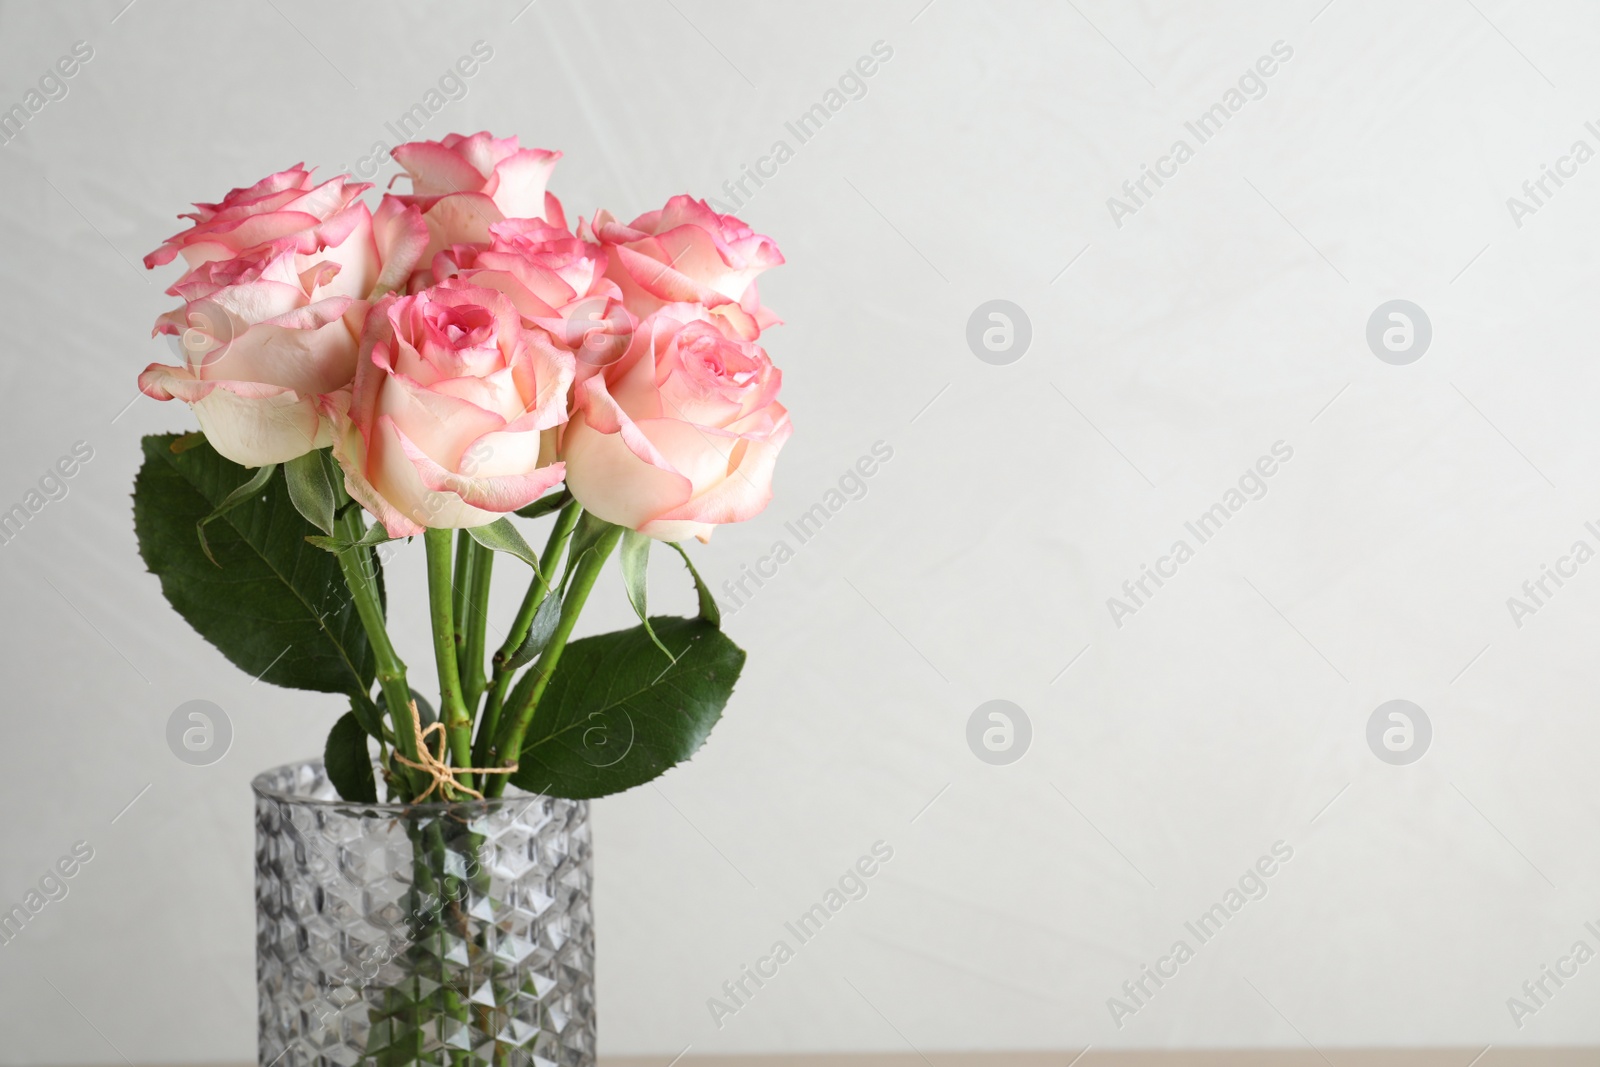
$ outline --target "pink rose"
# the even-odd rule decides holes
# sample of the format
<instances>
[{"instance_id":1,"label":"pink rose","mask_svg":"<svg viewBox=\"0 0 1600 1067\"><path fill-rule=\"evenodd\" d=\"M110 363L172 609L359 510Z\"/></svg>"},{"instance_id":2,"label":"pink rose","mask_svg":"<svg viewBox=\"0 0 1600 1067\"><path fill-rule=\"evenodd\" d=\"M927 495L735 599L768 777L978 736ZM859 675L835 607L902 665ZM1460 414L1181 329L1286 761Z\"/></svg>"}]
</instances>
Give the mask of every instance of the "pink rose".
<instances>
[{"instance_id":1,"label":"pink rose","mask_svg":"<svg viewBox=\"0 0 1600 1067\"><path fill-rule=\"evenodd\" d=\"M190 402L210 442L222 454L248 467L286 461L330 442L320 397L349 386L355 370L361 315L373 291L404 283L428 244L423 221L397 204L374 217L358 197L371 186L340 176L318 185L300 164L227 194L219 204L196 204L192 225L144 258L148 268L166 264L181 255L190 268L167 292L184 300L184 307L159 317L155 332L178 336L183 363L175 367L153 364L140 376L140 389L155 399Z\"/></svg>"},{"instance_id":2,"label":"pink rose","mask_svg":"<svg viewBox=\"0 0 1600 1067\"><path fill-rule=\"evenodd\" d=\"M330 430L322 415L319 397L348 387L356 367L358 317L365 306L345 295L331 295L344 273L336 263L320 262L301 271L295 238L291 236L232 258L204 261L168 291L185 299L184 306L160 317L154 332L179 336L183 364L175 367L152 363L139 377L139 388L157 400L180 399L190 404L209 442L221 454L248 467L287 461L330 443Z\"/></svg>"},{"instance_id":3,"label":"pink rose","mask_svg":"<svg viewBox=\"0 0 1600 1067\"><path fill-rule=\"evenodd\" d=\"M532 502L563 479L563 465L554 458L554 429L567 418L567 394L573 379L573 358L541 330L525 328L507 296L452 278L413 296L386 296L367 315L352 397L330 396L326 407L337 423L333 452L344 468L348 492L381 521L392 537L413 536L431 528L482 526Z\"/></svg>"},{"instance_id":4,"label":"pink rose","mask_svg":"<svg viewBox=\"0 0 1600 1067\"><path fill-rule=\"evenodd\" d=\"M520 147L517 138L495 139L487 131L467 136L452 133L439 142L427 141L413 142L395 147L391 156L407 171L412 183L412 192L397 199L421 211L431 238L423 263L448 246L467 243L488 244L491 224L510 218L544 219L564 229L566 222L560 203L545 187L561 153Z\"/></svg>"},{"instance_id":5,"label":"pink rose","mask_svg":"<svg viewBox=\"0 0 1600 1067\"><path fill-rule=\"evenodd\" d=\"M641 319L669 303L683 302L700 303L724 316L744 340L752 340L765 328L779 321L760 304L754 279L762 272L785 261L772 239L755 233L734 215L719 215L704 202L682 195L671 198L663 209L647 213L624 226L605 211L598 212L588 230L610 253L609 275L621 287L628 309Z\"/></svg>"},{"instance_id":6,"label":"pink rose","mask_svg":"<svg viewBox=\"0 0 1600 1067\"><path fill-rule=\"evenodd\" d=\"M620 288L605 276L607 257L601 246L581 240L568 231L537 219L516 219L492 224L489 248L458 244L435 255L432 272L436 280L459 274L476 285L503 292L514 304L526 325L542 327L575 356L578 383L622 356L628 347L636 322L623 305Z\"/></svg>"},{"instance_id":7,"label":"pink rose","mask_svg":"<svg viewBox=\"0 0 1600 1067\"><path fill-rule=\"evenodd\" d=\"M232 189L219 204L195 204L196 212L181 216L193 220L193 226L171 237L143 260L148 269L169 263L180 254L190 269L266 246L292 249L301 259L296 262L303 271L313 260L337 265L339 280L328 283L328 294L367 299L379 274L379 256L369 209L358 199L371 185L352 182L344 175L319 184L299 165L269 176L249 187Z\"/></svg>"},{"instance_id":8,"label":"pink rose","mask_svg":"<svg viewBox=\"0 0 1600 1067\"><path fill-rule=\"evenodd\" d=\"M665 541L692 535L707 541L715 525L746 520L761 512L771 498L771 482L777 455L792 429L786 409L776 401L782 377L761 347L728 332L724 319L690 304L666 306L642 322L625 357L586 381L578 390L577 408L561 439L569 490L594 515Z\"/></svg>"}]
</instances>

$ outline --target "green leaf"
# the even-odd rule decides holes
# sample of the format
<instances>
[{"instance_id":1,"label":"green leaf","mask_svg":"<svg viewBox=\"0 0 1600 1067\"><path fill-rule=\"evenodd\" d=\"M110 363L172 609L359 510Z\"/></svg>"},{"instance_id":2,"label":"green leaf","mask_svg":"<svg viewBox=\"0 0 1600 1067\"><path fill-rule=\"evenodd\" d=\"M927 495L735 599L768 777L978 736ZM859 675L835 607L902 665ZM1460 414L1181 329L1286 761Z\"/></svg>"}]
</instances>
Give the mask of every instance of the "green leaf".
<instances>
[{"instance_id":1,"label":"green leaf","mask_svg":"<svg viewBox=\"0 0 1600 1067\"><path fill-rule=\"evenodd\" d=\"M548 593L540 604L531 622L527 637L505 664L505 669L514 671L531 662L547 645L559 622L562 604L562 596L559 589Z\"/></svg>"},{"instance_id":2,"label":"green leaf","mask_svg":"<svg viewBox=\"0 0 1600 1067\"><path fill-rule=\"evenodd\" d=\"M658 648L671 660L672 654L655 634L650 622L647 610L647 577L648 561L652 538L630 529L624 532L621 544L620 559L627 596L648 635Z\"/></svg>"},{"instance_id":3,"label":"green leaf","mask_svg":"<svg viewBox=\"0 0 1600 1067\"><path fill-rule=\"evenodd\" d=\"M647 566L652 539L632 529L624 531L620 549L620 559L626 593L639 618L648 627L647 600Z\"/></svg>"},{"instance_id":4,"label":"green leaf","mask_svg":"<svg viewBox=\"0 0 1600 1067\"><path fill-rule=\"evenodd\" d=\"M700 618L720 628L721 624L720 608L711 592L694 565L685 549L678 542L667 542L682 558L693 579L698 599Z\"/></svg>"},{"instance_id":5,"label":"green leaf","mask_svg":"<svg viewBox=\"0 0 1600 1067\"><path fill-rule=\"evenodd\" d=\"M368 695L363 694L359 696L351 695L351 712L366 732L380 742L385 740L382 714L381 710Z\"/></svg>"},{"instance_id":6,"label":"green leaf","mask_svg":"<svg viewBox=\"0 0 1600 1067\"><path fill-rule=\"evenodd\" d=\"M540 675L538 667L523 673L513 686L503 705L506 708L520 708L527 702Z\"/></svg>"},{"instance_id":7,"label":"green leaf","mask_svg":"<svg viewBox=\"0 0 1600 1067\"><path fill-rule=\"evenodd\" d=\"M569 492L564 490L558 493L548 494L514 513L520 517L531 519L538 518L558 510L570 502L572 498Z\"/></svg>"},{"instance_id":8,"label":"green leaf","mask_svg":"<svg viewBox=\"0 0 1600 1067\"><path fill-rule=\"evenodd\" d=\"M210 545L219 569L203 553L195 533L197 523L215 511L248 472L204 444L176 455L169 447L177 434L144 437L144 460L134 486L134 518L141 554L149 570L160 578L163 593L181 616L246 674L279 686L364 696L373 689L374 663L361 622L335 558L305 543L313 529L290 502L284 480L273 480L258 494L226 511L211 527Z\"/></svg>"},{"instance_id":9,"label":"green leaf","mask_svg":"<svg viewBox=\"0 0 1600 1067\"><path fill-rule=\"evenodd\" d=\"M581 557L599 541L601 537L614 528L612 524L596 517L588 511L583 511L580 516L569 542L566 569L563 579L563 585L576 570Z\"/></svg>"},{"instance_id":10,"label":"green leaf","mask_svg":"<svg viewBox=\"0 0 1600 1067\"><path fill-rule=\"evenodd\" d=\"M744 663L746 654L717 628L704 620L659 616L651 620L654 631L672 652L673 661L665 667L644 626L577 640L568 645L541 700L533 728L525 742L512 783L528 791L575 799L608 795L648 782L698 751L720 717Z\"/></svg>"},{"instance_id":11,"label":"green leaf","mask_svg":"<svg viewBox=\"0 0 1600 1067\"><path fill-rule=\"evenodd\" d=\"M284 465L289 497L300 514L325 534L332 535L334 523L335 494L321 450L315 450Z\"/></svg>"},{"instance_id":12,"label":"green leaf","mask_svg":"<svg viewBox=\"0 0 1600 1067\"><path fill-rule=\"evenodd\" d=\"M418 707L418 717L423 728L427 727L438 721L438 715L430 701L412 687L411 697Z\"/></svg>"},{"instance_id":13,"label":"green leaf","mask_svg":"<svg viewBox=\"0 0 1600 1067\"><path fill-rule=\"evenodd\" d=\"M343 800L360 803L377 803L377 792L368 745L368 734L353 711L342 716L335 724L330 732L325 747L324 766L329 779Z\"/></svg>"},{"instance_id":14,"label":"green leaf","mask_svg":"<svg viewBox=\"0 0 1600 1067\"><path fill-rule=\"evenodd\" d=\"M503 517L484 526L466 528L465 532L480 545L491 550L511 554L528 564L539 574L540 568L538 556L507 517Z\"/></svg>"},{"instance_id":15,"label":"green leaf","mask_svg":"<svg viewBox=\"0 0 1600 1067\"><path fill-rule=\"evenodd\" d=\"M353 541L332 536L308 535L304 540L317 547L336 554L352 547L370 547L396 540L388 535L382 524L373 524L359 540Z\"/></svg>"},{"instance_id":16,"label":"green leaf","mask_svg":"<svg viewBox=\"0 0 1600 1067\"><path fill-rule=\"evenodd\" d=\"M256 469L255 474L233 490L205 516L196 522L195 530L200 548L213 565L220 566L211 550L205 530L207 526L262 491L277 470L277 464L269 464ZM181 450L185 453L196 445Z\"/></svg>"}]
</instances>

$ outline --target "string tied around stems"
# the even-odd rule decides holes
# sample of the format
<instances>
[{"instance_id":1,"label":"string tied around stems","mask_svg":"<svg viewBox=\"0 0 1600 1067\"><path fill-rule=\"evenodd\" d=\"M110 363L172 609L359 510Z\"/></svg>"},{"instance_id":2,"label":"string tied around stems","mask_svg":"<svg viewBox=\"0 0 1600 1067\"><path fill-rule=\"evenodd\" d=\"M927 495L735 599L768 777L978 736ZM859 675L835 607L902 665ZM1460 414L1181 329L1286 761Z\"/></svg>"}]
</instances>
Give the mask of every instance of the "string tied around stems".
<instances>
[{"instance_id":1,"label":"string tied around stems","mask_svg":"<svg viewBox=\"0 0 1600 1067\"><path fill-rule=\"evenodd\" d=\"M409 704L414 734L418 742L420 761L412 761L397 750L392 753L393 758L404 765L427 774L431 780L428 789L415 799L417 803L425 802L437 789L442 800L452 799L446 795L446 789L482 800L485 794L460 783L456 776L460 774L512 774L518 770L518 764L496 768L452 767L443 758L447 746L446 729L442 722L436 721L423 730L417 705L413 699ZM438 753L428 747L428 738L438 731Z\"/></svg>"}]
</instances>

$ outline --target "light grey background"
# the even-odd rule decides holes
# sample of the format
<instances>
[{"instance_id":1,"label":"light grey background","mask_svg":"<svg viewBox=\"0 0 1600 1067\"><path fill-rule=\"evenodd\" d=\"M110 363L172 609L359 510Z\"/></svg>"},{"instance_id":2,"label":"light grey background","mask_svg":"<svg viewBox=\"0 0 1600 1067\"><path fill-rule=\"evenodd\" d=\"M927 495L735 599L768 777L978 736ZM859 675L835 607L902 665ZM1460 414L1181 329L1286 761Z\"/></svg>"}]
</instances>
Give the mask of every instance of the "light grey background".
<instances>
[{"instance_id":1,"label":"light grey background","mask_svg":"<svg viewBox=\"0 0 1600 1067\"><path fill-rule=\"evenodd\" d=\"M1589 562L1518 628L1506 602L1600 518L1595 340L1600 161L1591 161L1518 227L1505 202L1600 120L1600 19L1592 5L1481 0L1146 3L952 0L789 4L677 0L388 5L108 3L0 6L0 109L81 39L95 57L0 155L0 511L81 439L95 458L0 555L6 709L0 741L0 904L9 906L79 839L96 857L0 957L0 1061L17 1065L251 1059L254 1021L251 775L319 750L339 700L252 685L173 614L137 558L128 499L141 434L193 426L183 407L135 398L134 375L167 349L146 337L174 274L137 268L187 205L296 162L349 167L479 39L495 56L427 129L507 133L567 152L552 184L574 218L603 205L626 219L686 190L709 196L785 138L796 155L738 212L789 256L761 285L788 325L767 335L796 425L769 512L698 553L715 585L753 564L880 439L894 456L727 624L752 657L727 718L693 764L596 807L602 1046L607 1052L1096 1047L1186 1045L1546 1044L1600 1041L1600 962L1589 962L1518 1029L1505 1002L1600 920L1600 727L1594 693L1600 562ZM882 874L720 1031L706 1004L879 839L895 849ZM1106 1004L1280 839L1294 858L1121 1029ZM1143 608L1117 625L1105 603L1280 440L1294 456ZM1158 158L1278 40L1294 55L1150 201L1116 226L1106 200ZM227 709L233 750L213 767L181 764L163 739L169 713L196 698ZM1383 363L1366 347L1367 316L1391 298L1415 301L1432 319L1432 348L1408 367ZM981 362L966 346L968 314L989 299L1013 300L1032 318L1032 348L1008 367ZM1025 708L1034 736L1023 760L994 767L967 749L968 716L994 698ZM1424 759L1394 767L1367 748L1367 718L1391 698L1425 708L1434 734ZM785 129L880 39L894 55L808 144ZM402 649L428 673L418 550L389 567ZM624 625L629 613L613 580L587 625ZM661 566L657 601L689 608L680 573Z\"/></svg>"}]
</instances>

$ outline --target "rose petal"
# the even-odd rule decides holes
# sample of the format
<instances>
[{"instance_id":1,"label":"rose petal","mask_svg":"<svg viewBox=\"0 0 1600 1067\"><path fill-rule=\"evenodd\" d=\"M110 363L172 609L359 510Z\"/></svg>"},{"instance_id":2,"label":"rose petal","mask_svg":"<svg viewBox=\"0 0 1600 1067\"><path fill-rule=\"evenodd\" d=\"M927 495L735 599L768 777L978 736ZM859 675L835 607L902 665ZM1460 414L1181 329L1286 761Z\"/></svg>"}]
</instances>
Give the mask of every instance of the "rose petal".
<instances>
[{"instance_id":1,"label":"rose petal","mask_svg":"<svg viewBox=\"0 0 1600 1067\"><path fill-rule=\"evenodd\" d=\"M603 520L636 529L663 513L683 505L691 497L690 480L631 449L620 432L605 433L589 424L589 406L568 424L562 440L562 453L566 463L566 483L575 498L587 509Z\"/></svg>"},{"instance_id":2,"label":"rose petal","mask_svg":"<svg viewBox=\"0 0 1600 1067\"><path fill-rule=\"evenodd\" d=\"M412 180L414 193L421 195L441 195L454 192L478 191L482 186L489 171L477 169L461 155L436 142L421 141L401 145L391 150L391 155L408 173Z\"/></svg>"},{"instance_id":3,"label":"rose petal","mask_svg":"<svg viewBox=\"0 0 1600 1067\"><path fill-rule=\"evenodd\" d=\"M379 422L393 432L405 456L413 465L423 486L432 492L453 494L470 509L478 509L487 514L480 518L463 512L455 515L450 522L430 521L432 527L448 526L456 528L488 524L505 513L527 506L564 479L564 465L560 462L522 474L475 477L454 473L435 462L385 415Z\"/></svg>"},{"instance_id":4,"label":"rose petal","mask_svg":"<svg viewBox=\"0 0 1600 1067\"><path fill-rule=\"evenodd\" d=\"M374 291L378 295L403 288L407 279L422 260L430 239L429 231L420 211L391 196L385 196L373 220L374 234L382 270L375 282Z\"/></svg>"}]
</instances>

